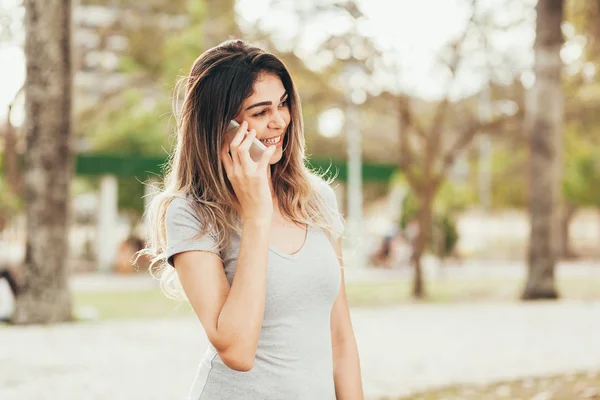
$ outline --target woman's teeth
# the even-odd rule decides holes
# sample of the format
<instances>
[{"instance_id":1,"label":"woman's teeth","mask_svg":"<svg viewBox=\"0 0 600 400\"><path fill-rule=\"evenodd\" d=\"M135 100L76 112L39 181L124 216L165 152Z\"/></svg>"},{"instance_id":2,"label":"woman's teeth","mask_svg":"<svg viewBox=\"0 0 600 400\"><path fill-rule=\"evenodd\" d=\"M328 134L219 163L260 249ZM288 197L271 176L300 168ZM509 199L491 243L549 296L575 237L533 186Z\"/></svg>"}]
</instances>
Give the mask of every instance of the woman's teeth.
<instances>
[{"instance_id":1,"label":"woman's teeth","mask_svg":"<svg viewBox=\"0 0 600 400\"><path fill-rule=\"evenodd\" d=\"M274 145L278 143L281 139L282 135L277 136L277 137L269 139L261 139L260 141L268 145Z\"/></svg>"}]
</instances>

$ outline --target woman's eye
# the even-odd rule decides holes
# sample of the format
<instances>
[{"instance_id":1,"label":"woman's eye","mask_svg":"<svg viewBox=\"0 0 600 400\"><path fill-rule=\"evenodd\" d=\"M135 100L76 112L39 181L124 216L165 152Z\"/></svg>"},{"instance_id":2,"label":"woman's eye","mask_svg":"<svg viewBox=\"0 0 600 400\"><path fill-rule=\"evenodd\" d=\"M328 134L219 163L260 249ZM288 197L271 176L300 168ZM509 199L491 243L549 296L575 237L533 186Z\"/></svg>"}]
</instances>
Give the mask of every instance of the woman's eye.
<instances>
[{"instance_id":1,"label":"woman's eye","mask_svg":"<svg viewBox=\"0 0 600 400\"><path fill-rule=\"evenodd\" d=\"M259 117L264 115L267 113L268 109L265 109L260 112L253 115L255 117ZM288 99L285 100L279 104L279 107L284 107L288 106Z\"/></svg>"}]
</instances>

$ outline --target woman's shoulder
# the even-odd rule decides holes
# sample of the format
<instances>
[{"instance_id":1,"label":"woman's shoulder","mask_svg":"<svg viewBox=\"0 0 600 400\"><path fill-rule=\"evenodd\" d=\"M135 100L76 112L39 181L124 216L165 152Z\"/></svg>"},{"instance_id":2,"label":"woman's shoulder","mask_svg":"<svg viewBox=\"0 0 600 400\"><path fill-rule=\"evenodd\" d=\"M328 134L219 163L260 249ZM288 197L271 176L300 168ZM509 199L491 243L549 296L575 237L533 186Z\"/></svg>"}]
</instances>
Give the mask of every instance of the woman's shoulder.
<instances>
[{"instance_id":1,"label":"woman's shoulder","mask_svg":"<svg viewBox=\"0 0 600 400\"><path fill-rule=\"evenodd\" d=\"M334 190L329 181L327 181L322 177L316 174L312 173L309 176L309 177L314 191L319 194L328 205L332 205L332 203L336 202L336 195Z\"/></svg>"},{"instance_id":2,"label":"woman's shoulder","mask_svg":"<svg viewBox=\"0 0 600 400\"><path fill-rule=\"evenodd\" d=\"M167 206L166 213L166 220L169 221L185 219L191 220L198 221L199 217L198 213L195 209L193 198L191 195L183 193L175 193L170 196L171 198Z\"/></svg>"},{"instance_id":3,"label":"woman's shoulder","mask_svg":"<svg viewBox=\"0 0 600 400\"><path fill-rule=\"evenodd\" d=\"M170 197L167 207L167 213L170 210L189 209L193 209L191 196L184 193L175 193L168 197Z\"/></svg>"}]
</instances>

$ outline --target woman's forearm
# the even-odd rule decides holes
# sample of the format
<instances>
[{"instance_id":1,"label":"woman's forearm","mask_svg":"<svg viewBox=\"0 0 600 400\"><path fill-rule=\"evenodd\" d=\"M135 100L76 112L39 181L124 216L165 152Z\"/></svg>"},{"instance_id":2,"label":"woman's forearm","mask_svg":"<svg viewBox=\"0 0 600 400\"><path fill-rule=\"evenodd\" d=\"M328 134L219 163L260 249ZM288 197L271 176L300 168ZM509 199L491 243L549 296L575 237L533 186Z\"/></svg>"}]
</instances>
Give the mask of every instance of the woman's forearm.
<instances>
[{"instance_id":1,"label":"woman's forearm","mask_svg":"<svg viewBox=\"0 0 600 400\"><path fill-rule=\"evenodd\" d=\"M230 357L240 358L252 364L262 326L266 294L266 281L270 234L270 220L260 222L246 221L242 230L241 245L235 275L228 295L219 315L217 326L217 332L228 344L228 352Z\"/></svg>"},{"instance_id":2,"label":"woman's forearm","mask_svg":"<svg viewBox=\"0 0 600 400\"><path fill-rule=\"evenodd\" d=\"M334 380L335 384L336 400L364 400L361 375L359 356L357 345L355 339L353 338L333 347Z\"/></svg>"}]
</instances>

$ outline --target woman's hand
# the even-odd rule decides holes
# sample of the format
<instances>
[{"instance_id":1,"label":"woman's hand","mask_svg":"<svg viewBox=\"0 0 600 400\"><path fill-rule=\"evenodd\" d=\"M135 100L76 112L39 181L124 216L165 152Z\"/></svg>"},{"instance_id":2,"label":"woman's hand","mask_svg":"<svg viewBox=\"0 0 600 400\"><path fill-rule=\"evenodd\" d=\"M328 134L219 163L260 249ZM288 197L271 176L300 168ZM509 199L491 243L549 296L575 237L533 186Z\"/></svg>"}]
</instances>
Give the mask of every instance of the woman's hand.
<instances>
[{"instance_id":1,"label":"woman's hand","mask_svg":"<svg viewBox=\"0 0 600 400\"><path fill-rule=\"evenodd\" d=\"M258 162L254 162L250 156L249 149L256 134L255 130L247 131L248 125L244 120L232 138L226 135L222 148L222 159L227 176L231 183L242 209L242 217L246 220L265 221L271 218L273 213L273 204L269 186L267 170L269 161L277 146L269 146Z\"/></svg>"}]
</instances>

